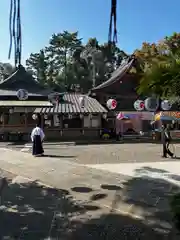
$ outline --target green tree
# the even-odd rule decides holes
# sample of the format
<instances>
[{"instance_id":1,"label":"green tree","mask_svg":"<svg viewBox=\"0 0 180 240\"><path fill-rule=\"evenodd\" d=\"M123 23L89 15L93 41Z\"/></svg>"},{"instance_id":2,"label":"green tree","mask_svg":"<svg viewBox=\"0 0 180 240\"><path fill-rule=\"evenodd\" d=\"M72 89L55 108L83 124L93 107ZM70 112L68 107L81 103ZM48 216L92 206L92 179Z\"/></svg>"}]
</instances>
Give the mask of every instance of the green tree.
<instances>
[{"instance_id":1,"label":"green tree","mask_svg":"<svg viewBox=\"0 0 180 240\"><path fill-rule=\"evenodd\" d=\"M141 78L140 83L137 91L141 94L155 94L160 97L176 99L179 98L180 92L180 47L178 44L178 40L175 34L171 36L166 38L155 46L155 50L154 53L150 47L152 45L148 44L148 50L145 56L139 51L140 56L144 58L144 62L145 62L143 71L141 73Z\"/></svg>"},{"instance_id":2,"label":"green tree","mask_svg":"<svg viewBox=\"0 0 180 240\"><path fill-rule=\"evenodd\" d=\"M0 66L0 80L2 81L8 77L15 71L15 67L13 66L9 63L2 63L1 61Z\"/></svg>"},{"instance_id":3,"label":"green tree","mask_svg":"<svg viewBox=\"0 0 180 240\"><path fill-rule=\"evenodd\" d=\"M34 77L43 85L45 85L47 82L47 70L48 64L47 59L45 55L44 50L40 50L40 52L38 53L30 54L30 57L26 61L27 70L32 72Z\"/></svg>"},{"instance_id":4,"label":"green tree","mask_svg":"<svg viewBox=\"0 0 180 240\"><path fill-rule=\"evenodd\" d=\"M50 40L49 45L46 49L46 52L48 56L49 60L54 66L55 70L64 75L64 80L67 85L67 64L72 61L73 55L76 49L77 48L81 46L81 39L78 38L78 32L71 33L67 31L62 32L64 33L53 34Z\"/></svg>"},{"instance_id":5,"label":"green tree","mask_svg":"<svg viewBox=\"0 0 180 240\"><path fill-rule=\"evenodd\" d=\"M71 89L79 89L80 91L87 92L91 88L107 80L110 76L113 71L120 65L123 60L127 55L117 47L114 46L110 48L109 44L99 44L97 38L90 38L85 45L82 44L82 40L78 36L78 32L72 33L67 32L69 31L65 31L57 34L53 34L49 42L49 45L42 50L38 53L31 54L29 59L26 60L27 69L32 71L37 80L43 84L58 89L66 88Z\"/></svg>"}]
</instances>

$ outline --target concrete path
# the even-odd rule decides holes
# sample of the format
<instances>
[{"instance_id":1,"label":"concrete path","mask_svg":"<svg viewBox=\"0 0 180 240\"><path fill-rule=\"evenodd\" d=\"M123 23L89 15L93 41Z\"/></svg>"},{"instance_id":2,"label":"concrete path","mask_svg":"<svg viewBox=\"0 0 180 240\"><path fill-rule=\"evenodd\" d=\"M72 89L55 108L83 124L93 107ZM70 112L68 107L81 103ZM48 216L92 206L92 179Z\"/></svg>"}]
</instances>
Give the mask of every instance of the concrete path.
<instances>
[{"instance_id":1,"label":"concrete path","mask_svg":"<svg viewBox=\"0 0 180 240\"><path fill-rule=\"evenodd\" d=\"M171 182L180 186L180 162L171 160L171 161L160 162L134 163L109 164L105 164L85 165L92 168L93 168L97 170L103 170L108 171L112 173L120 174L132 177L141 177L146 176L152 178L157 178L166 180Z\"/></svg>"},{"instance_id":2,"label":"concrete path","mask_svg":"<svg viewBox=\"0 0 180 240\"><path fill-rule=\"evenodd\" d=\"M100 208L99 214L102 216L104 213L111 223L115 221L122 225L121 232L125 231L129 233L135 231L134 235L128 238L119 235L115 238L109 236L108 239L165 239L177 239L169 235L174 234L171 214L169 210L169 196L180 190L178 185L164 179L154 178L150 178L146 175L145 177L141 175L141 171L153 171L152 163L148 166L145 164L138 165L139 173L134 176L132 173L137 165L129 171L129 176L125 175L132 164L125 164L123 168L127 170L119 172L123 164L113 164L116 168L116 172L111 165L104 165L106 169L102 169L102 164L98 169L98 165L86 166L82 164L78 164L72 160L74 157L69 155L74 154L71 149L68 157L56 158L50 157L34 158L29 154L8 149L0 149L0 169L12 172L16 175L20 175L34 180L38 180L48 185L69 191L73 198L84 202L94 204ZM99 236L95 236L91 239L105 239ZM122 229L127 224L131 229ZM92 219L98 216L92 213ZM93 221L93 226L97 225L97 221ZM76 239L83 239L79 234ZM116 230L121 227L117 223ZM95 145L93 149L99 149ZM88 238L84 234L84 240ZM100 232L106 231L101 228ZM165 170L162 167L161 171L167 171ZM88 156L84 154L84 159ZM116 214L112 219L112 214ZM178 177L177 173L174 177ZM140 233L142 237L138 237ZM134 226L139 226L138 229ZM129 158L132 157L130 153ZM144 235L142 235L142 230Z\"/></svg>"}]
</instances>

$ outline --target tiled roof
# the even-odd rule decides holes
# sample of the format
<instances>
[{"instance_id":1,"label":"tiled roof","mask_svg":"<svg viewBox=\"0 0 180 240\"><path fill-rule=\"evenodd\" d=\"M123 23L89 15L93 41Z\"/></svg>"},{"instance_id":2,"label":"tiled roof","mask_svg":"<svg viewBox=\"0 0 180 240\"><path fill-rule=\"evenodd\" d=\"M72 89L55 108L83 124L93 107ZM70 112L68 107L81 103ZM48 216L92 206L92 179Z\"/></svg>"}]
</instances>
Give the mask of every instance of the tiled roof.
<instances>
[{"instance_id":1,"label":"tiled roof","mask_svg":"<svg viewBox=\"0 0 180 240\"><path fill-rule=\"evenodd\" d=\"M114 72L113 73L110 79L103 83L92 89L92 91L97 90L99 90L107 87L115 83L121 79L128 70L132 67L134 61L134 57L133 59L128 59L126 62L119 66L119 68Z\"/></svg>"},{"instance_id":2,"label":"tiled roof","mask_svg":"<svg viewBox=\"0 0 180 240\"><path fill-rule=\"evenodd\" d=\"M82 108L79 99L82 95L83 94L69 93L65 93L64 98L63 96L64 102L61 102L53 108L45 108L47 107L41 108L36 108L35 112L42 113L106 113L107 111L97 100L88 96L86 96L87 100L87 105L86 103L84 108Z\"/></svg>"},{"instance_id":3,"label":"tiled roof","mask_svg":"<svg viewBox=\"0 0 180 240\"><path fill-rule=\"evenodd\" d=\"M27 72L23 66L19 66L19 68L10 76L6 79L4 81L0 82L0 95L10 95L8 96L16 95L16 91L19 89L25 89L28 91L29 95L35 95L33 96L42 95L47 95L52 91L42 86Z\"/></svg>"}]
</instances>

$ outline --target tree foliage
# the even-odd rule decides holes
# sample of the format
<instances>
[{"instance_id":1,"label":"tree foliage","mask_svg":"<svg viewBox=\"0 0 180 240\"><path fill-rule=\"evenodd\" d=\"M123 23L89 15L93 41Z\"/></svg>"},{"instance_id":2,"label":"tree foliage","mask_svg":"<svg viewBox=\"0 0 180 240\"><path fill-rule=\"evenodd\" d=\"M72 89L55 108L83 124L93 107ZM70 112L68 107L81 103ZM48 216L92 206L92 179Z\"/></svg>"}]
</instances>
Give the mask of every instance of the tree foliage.
<instances>
[{"instance_id":1,"label":"tree foliage","mask_svg":"<svg viewBox=\"0 0 180 240\"><path fill-rule=\"evenodd\" d=\"M138 73L140 78L140 83L138 89L139 94L151 95L154 94L161 97L175 99L180 96L180 34L175 32L172 36L166 37L161 41L156 44L144 43L143 44L141 49L135 51L135 55L139 64L140 68Z\"/></svg>"},{"instance_id":2,"label":"tree foliage","mask_svg":"<svg viewBox=\"0 0 180 240\"><path fill-rule=\"evenodd\" d=\"M57 34L53 34L50 39L48 46L41 50L37 53L32 53L26 62L27 69L33 73L33 75L41 84L46 85L59 90L65 87L73 89L79 89L80 91L87 92L91 88L105 81L109 78L111 73L119 66L121 62L128 55L123 52L117 47L111 47L111 49L107 43L100 44L96 38L91 38L84 44L81 38L78 37L78 32L71 33L67 31L62 32Z\"/></svg>"},{"instance_id":3,"label":"tree foliage","mask_svg":"<svg viewBox=\"0 0 180 240\"><path fill-rule=\"evenodd\" d=\"M9 63L4 63L0 62L0 81L2 81L11 75L15 70L15 68Z\"/></svg>"}]
</instances>

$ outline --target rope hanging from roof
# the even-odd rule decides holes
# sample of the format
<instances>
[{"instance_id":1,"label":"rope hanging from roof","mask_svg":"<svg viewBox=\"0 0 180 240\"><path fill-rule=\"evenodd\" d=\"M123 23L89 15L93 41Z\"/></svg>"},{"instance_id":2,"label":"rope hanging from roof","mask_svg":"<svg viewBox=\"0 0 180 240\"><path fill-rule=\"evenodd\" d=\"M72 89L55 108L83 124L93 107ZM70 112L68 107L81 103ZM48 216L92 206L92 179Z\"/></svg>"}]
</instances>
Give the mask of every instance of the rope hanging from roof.
<instances>
[{"instance_id":1,"label":"rope hanging from roof","mask_svg":"<svg viewBox=\"0 0 180 240\"><path fill-rule=\"evenodd\" d=\"M12 46L14 43L14 53L15 67L17 67L21 65L21 61L22 45L21 27L21 23L20 6L20 0L10 0L10 4L9 21L9 27L10 41L8 58L10 59L11 58Z\"/></svg>"},{"instance_id":2,"label":"rope hanging from roof","mask_svg":"<svg viewBox=\"0 0 180 240\"><path fill-rule=\"evenodd\" d=\"M114 46L117 42L117 25L116 27L117 16L116 11L117 13L117 0L111 0L111 8L110 19L109 28L108 41L109 45L113 44ZM113 24L114 26L113 32L112 33Z\"/></svg>"}]
</instances>

